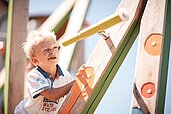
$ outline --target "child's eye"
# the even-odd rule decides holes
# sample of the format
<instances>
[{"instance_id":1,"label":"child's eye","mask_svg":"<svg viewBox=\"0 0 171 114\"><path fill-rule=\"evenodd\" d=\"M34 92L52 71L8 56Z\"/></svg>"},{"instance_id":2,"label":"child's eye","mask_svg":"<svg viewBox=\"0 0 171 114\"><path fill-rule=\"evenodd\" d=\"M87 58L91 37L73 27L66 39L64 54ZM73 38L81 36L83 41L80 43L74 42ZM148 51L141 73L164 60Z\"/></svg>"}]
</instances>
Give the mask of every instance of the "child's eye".
<instances>
[{"instance_id":1,"label":"child's eye","mask_svg":"<svg viewBox=\"0 0 171 114\"><path fill-rule=\"evenodd\" d=\"M43 51L44 53L49 52L50 49L46 49Z\"/></svg>"},{"instance_id":2,"label":"child's eye","mask_svg":"<svg viewBox=\"0 0 171 114\"><path fill-rule=\"evenodd\" d=\"M61 46L56 47L58 46L54 47L54 49L58 49L59 51L60 47Z\"/></svg>"},{"instance_id":3,"label":"child's eye","mask_svg":"<svg viewBox=\"0 0 171 114\"><path fill-rule=\"evenodd\" d=\"M59 49L57 50L60 50L60 46L56 47Z\"/></svg>"}]
</instances>

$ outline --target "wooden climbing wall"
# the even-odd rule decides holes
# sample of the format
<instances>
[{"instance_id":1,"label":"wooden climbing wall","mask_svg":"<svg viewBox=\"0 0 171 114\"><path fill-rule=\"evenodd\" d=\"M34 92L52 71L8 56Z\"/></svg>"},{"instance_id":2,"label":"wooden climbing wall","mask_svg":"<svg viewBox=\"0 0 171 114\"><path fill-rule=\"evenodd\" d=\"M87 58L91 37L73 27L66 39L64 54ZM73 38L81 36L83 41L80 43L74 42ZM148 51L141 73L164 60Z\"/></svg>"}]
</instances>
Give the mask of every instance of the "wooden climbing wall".
<instances>
[{"instance_id":1,"label":"wooden climbing wall","mask_svg":"<svg viewBox=\"0 0 171 114\"><path fill-rule=\"evenodd\" d=\"M111 82L123 61L125 57L133 43L138 34L139 30L140 22L144 9L146 2L145 0L133 1L135 0L122 0L122 1L118 8L116 12L121 8L125 8L128 10L130 18L127 22L123 22L112 27L106 30L105 30L104 34L102 33L98 33L102 36L96 46L85 65L85 70L80 74L69 94L60 111L61 114L69 113L73 114L78 113L93 113L104 94Z\"/></svg>"},{"instance_id":2,"label":"wooden climbing wall","mask_svg":"<svg viewBox=\"0 0 171 114\"><path fill-rule=\"evenodd\" d=\"M167 3L166 0L148 0L143 16L141 22L139 39L138 50L137 60L135 72L135 78L133 94L134 94L132 106L132 114L136 114L139 112L146 114L160 114L164 113L164 101L158 101L165 98L166 84L167 75L160 75L160 72L164 72L168 70L165 66L166 69L160 70L161 66L162 56L167 56L166 55L162 55L162 46L166 44L162 43L165 39L164 34L165 26L164 22L165 22ZM163 85L162 90L163 96L159 97L158 96L162 93L158 93L162 86L159 86L161 80ZM165 51L168 52L168 49ZM166 65L167 66L168 62Z\"/></svg>"}]
</instances>

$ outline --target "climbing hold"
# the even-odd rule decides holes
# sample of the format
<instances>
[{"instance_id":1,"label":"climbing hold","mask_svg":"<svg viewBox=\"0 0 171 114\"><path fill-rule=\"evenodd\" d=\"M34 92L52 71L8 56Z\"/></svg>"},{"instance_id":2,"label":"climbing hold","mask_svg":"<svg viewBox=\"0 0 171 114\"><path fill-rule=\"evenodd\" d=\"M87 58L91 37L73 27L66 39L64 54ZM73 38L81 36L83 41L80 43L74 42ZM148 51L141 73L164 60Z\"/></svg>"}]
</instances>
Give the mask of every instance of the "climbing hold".
<instances>
[{"instance_id":1,"label":"climbing hold","mask_svg":"<svg viewBox=\"0 0 171 114\"><path fill-rule=\"evenodd\" d=\"M162 39L162 35L158 33L154 33L150 35L149 36L146 40L144 46L147 53L153 56L155 56L160 55L161 51Z\"/></svg>"}]
</instances>

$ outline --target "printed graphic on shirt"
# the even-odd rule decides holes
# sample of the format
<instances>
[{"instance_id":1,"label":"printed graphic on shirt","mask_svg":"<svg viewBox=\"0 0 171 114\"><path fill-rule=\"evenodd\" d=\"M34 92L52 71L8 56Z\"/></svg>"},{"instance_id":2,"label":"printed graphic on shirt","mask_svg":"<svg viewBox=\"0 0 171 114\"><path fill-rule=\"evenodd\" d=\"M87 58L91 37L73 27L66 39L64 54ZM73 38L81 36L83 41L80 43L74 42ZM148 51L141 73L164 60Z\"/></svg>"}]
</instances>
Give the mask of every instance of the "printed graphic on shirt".
<instances>
[{"instance_id":1,"label":"printed graphic on shirt","mask_svg":"<svg viewBox=\"0 0 171 114\"><path fill-rule=\"evenodd\" d=\"M42 107L41 110L47 112L52 112L57 110L57 106L55 105L58 105L59 101L60 100L54 101L52 101L44 97L44 99L42 103Z\"/></svg>"}]
</instances>

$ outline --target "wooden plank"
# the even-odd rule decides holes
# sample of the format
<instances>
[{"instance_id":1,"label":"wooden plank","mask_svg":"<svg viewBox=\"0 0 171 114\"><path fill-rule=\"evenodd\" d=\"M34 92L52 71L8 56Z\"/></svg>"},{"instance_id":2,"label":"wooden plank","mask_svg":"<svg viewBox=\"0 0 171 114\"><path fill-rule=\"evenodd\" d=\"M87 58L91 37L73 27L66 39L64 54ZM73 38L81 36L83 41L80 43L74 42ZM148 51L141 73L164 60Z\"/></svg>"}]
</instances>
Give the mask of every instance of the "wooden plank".
<instances>
[{"instance_id":1,"label":"wooden plank","mask_svg":"<svg viewBox=\"0 0 171 114\"><path fill-rule=\"evenodd\" d=\"M8 20L7 41L6 58L6 73L5 90L4 95L5 93L5 100L4 98L5 106L5 114L12 114L16 105L23 99L24 93L24 87L25 67L25 55L23 51L21 46L22 42L24 42L27 32L28 11L28 0L19 1L17 0L11 0L9 1Z\"/></svg>"},{"instance_id":2,"label":"wooden plank","mask_svg":"<svg viewBox=\"0 0 171 114\"><path fill-rule=\"evenodd\" d=\"M137 60L135 72L134 93L132 108L133 108L132 113L136 112L136 110L142 111L143 113L148 114L156 114L157 106L159 104L156 104L157 96L158 85L159 79L158 81L159 75L159 68L161 56L161 50L163 35L164 17L166 0L148 0L142 19L141 24L140 32L140 36L138 48Z\"/></svg>"},{"instance_id":3,"label":"wooden plank","mask_svg":"<svg viewBox=\"0 0 171 114\"><path fill-rule=\"evenodd\" d=\"M71 110L70 113L93 113L98 104L98 103L104 94L100 93L100 92L103 87L105 81L108 77L113 67L114 64L117 69L118 68L117 64L115 64L118 60L120 64L121 64L126 54L122 54L129 51L129 49L134 40L133 40L129 43L129 38L133 36L132 35L133 31L138 29L137 24L141 18L141 15L144 9L144 7L146 3L147 2L143 0L137 1L132 0L126 1L128 0L123 0L119 7L117 11L121 8L126 8L130 14L130 19L128 22L124 22L114 26L106 30L109 34L112 39L112 42L105 41L104 39L100 39L85 65L88 67L92 67L94 70L94 77L90 78L91 82L92 83L86 82L87 83L84 89L80 90L81 91L82 91L76 102L74 100L74 105ZM110 82L108 80L108 84L103 90L105 91L107 88ZM134 39L138 32L135 32L133 39ZM123 51L125 47L129 47ZM109 38L104 38L107 40L109 40ZM122 59L119 59L120 55ZM115 74L117 71L115 68ZM95 104L94 100L95 101L97 102ZM114 77L114 74L113 76L110 77ZM110 45L110 46L107 45L111 44ZM126 46L128 44L130 45Z\"/></svg>"},{"instance_id":4,"label":"wooden plank","mask_svg":"<svg viewBox=\"0 0 171 114\"><path fill-rule=\"evenodd\" d=\"M65 18L71 10L75 2L75 0L64 0L55 10L47 19L39 28L41 30L46 30L55 31L55 32L59 30L60 29L63 22L62 20L65 19Z\"/></svg>"}]
</instances>

